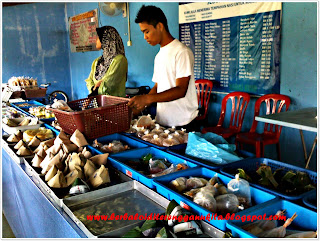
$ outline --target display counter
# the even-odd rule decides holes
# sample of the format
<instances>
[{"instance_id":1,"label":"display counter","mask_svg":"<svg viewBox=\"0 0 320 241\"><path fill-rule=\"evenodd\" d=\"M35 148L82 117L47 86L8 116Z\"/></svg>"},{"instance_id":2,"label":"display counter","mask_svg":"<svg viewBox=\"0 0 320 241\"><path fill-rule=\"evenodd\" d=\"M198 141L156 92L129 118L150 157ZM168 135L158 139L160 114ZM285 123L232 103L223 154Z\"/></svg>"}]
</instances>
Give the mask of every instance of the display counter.
<instances>
[{"instance_id":1,"label":"display counter","mask_svg":"<svg viewBox=\"0 0 320 241\"><path fill-rule=\"evenodd\" d=\"M56 209L53 205L44 195L31 179L27 175L24 170L25 166L15 163L6 150L6 146L2 146L2 198L3 212L13 232L17 238L77 238L86 237L83 233L70 219L66 213L60 210Z\"/></svg>"}]
</instances>

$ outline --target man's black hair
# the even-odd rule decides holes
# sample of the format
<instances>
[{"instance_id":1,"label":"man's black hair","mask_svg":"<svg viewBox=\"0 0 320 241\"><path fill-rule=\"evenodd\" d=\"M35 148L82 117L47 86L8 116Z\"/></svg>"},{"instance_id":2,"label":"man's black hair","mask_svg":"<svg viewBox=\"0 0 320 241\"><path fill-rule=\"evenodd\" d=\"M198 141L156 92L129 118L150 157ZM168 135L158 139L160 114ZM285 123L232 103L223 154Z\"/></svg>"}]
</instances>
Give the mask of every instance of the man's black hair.
<instances>
[{"instance_id":1,"label":"man's black hair","mask_svg":"<svg viewBox=\"0 0 320 241\"><path fill-rule=\"evenodd\" d=\"M156 25L160 22L163 24L167 32L169 32L168 24L167 23L167 19L165 15L161 9L155 6L150 5L148 6L143 5L140 9L136 17L135 22L136 23L140 23L145 22L156 27Z\"/></svg>"}]
</instances>

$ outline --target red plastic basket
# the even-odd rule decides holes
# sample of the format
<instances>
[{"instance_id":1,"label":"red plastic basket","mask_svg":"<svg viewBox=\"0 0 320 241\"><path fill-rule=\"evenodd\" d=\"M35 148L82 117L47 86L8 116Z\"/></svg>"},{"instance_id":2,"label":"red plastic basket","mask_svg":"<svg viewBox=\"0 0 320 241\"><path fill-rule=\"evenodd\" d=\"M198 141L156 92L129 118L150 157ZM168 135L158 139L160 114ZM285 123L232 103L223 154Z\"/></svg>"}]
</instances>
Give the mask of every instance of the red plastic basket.
<instances>
[{"instance_id":1,"label":"red plastic basket","mask_svg":"<svg viewBox=\"0 0 320 241\"><path fill-rule=\"evenodd\" d=\"M127 105L129 100L125 98L102 95L91 97L68 102L69 107L75 111L71 112L67 112L56 109L50 109L53 111L58 122L61 127L66 133L71 134L77 129L85 135L89 139L93 139L107 135L128 130L130 128L131 116L132 111ZM82 110L83 107L86 110Z\"/></svg>"}]
</instances>

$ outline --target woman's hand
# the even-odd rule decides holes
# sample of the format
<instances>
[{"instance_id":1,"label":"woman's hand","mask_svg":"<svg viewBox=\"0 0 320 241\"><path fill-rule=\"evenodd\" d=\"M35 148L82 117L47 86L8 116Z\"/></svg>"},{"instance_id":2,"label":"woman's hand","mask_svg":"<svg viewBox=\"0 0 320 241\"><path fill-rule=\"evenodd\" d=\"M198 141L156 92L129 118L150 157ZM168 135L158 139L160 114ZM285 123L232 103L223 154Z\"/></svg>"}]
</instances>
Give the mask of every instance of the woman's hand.
<instances>
[{"instance_id":1,"label":"woman's hand","mask_svg":"<svg viewBox=\"0 0 320 241\"><path fill-rule=\"evenodd\" d=\"M99 88L100 84L101 86L102 80L101 80L97 82L94 87L93 90L97 90L95 89Z\"/></svg>"}]
</instances>

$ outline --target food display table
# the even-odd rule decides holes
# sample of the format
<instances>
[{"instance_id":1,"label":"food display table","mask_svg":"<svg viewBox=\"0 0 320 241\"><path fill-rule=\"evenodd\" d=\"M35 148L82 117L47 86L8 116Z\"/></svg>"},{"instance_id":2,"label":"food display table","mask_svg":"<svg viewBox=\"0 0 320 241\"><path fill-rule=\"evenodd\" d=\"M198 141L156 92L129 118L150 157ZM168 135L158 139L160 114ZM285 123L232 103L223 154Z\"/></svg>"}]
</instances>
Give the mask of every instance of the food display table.
<instances>
[{"instance_id":1,"label":"food display table","mask_svg":"<svg viewBox=\"0 0 320 241\"><path fill-rule=\"evenodd\" d=\"M121 215L123 213L157 213L163 214L172 199L179 200L163 194L156 189L148 188L146 184L116 166L117 157L134 158L133 153L138 152L137 158L146 153L151 153L158 157L164 157L171 161L178 157L156 147L149 148L145 146L150 146L148 142L138 145L132 145L130 137L124 137L134 150L130 150L119 154L109 155L108 167L111 174L113 184L82 194L71 196L57 197L52 189L41 179L39 174L33 168L28 157L18 157L11 143L7 142L7 136L3 134L1 143L2 147L2 198L3 212L13 232L17 238L93 238L100 237L107 238L121 237L137 225L142 225L143 221L127 223L114 221L103 223L102 227L92 226L86 218L89 213L93 215L100 214L102 210ZM228 229L220 227L222 221L213 224L207 220L201 220L202 231L201 238L223 238ZM262 207L270 205L273 199L278 200L278 195L272 195L271 200L268 193L258 188L251 188L253 200L259 199L253 207L247 210L258 210ZM198 169L189 164L189 169L169 174L167 176L184 176ZM230 178L220 174L221 170L217 169L217 173L209 170L210 174L205 177L209 178L219 173L220 180L226 185ZM98 139L106 142L120 138L121 134L117 133ZM90 146L86 146L93 155L100 154L97 150ZM198 216L197 209L191 209L191 213ZM186 161L182 155L180 161ZM45 127L51 129L46 123ZM143 150L149 151L143 154ZM170 190L166 186L164 190ZM165 174L161 178L166 178ZM57 131L53 130L56 135Z\"/></svg>"},{"instance_id":2,"label":"food display table","mask_svg":"<svg viewBox=\"0 0 320 241\"><path fill-rule=\"evenodd\" d=\"M304 155L306 164L305 168L309 168L309 163L317 142L317 136L315 137L309 156L307 153L303 134L303 130L317 133L317 110L316 106L311 108L307 108L291 111L277 113L263 116L259 116L255 117L256 120L263 122L292 128L299 129L304 152Z\"/></svg>"},{"instance_id":3,"label":"food display table","mask_svg":"<svg viewBox=\"0 0 320 241\"><path fill-rule=\"evenodd\" d=\"M2 150L2 200L3 212L12 230L17 238L80 238L85 236L77 226L73 223L65 212L56 209L53 205L27 175L24 170L24 164L20 165L13 161L12 157L7 153L5 145L3 145Z\"/></svg>"}]
</instances>

